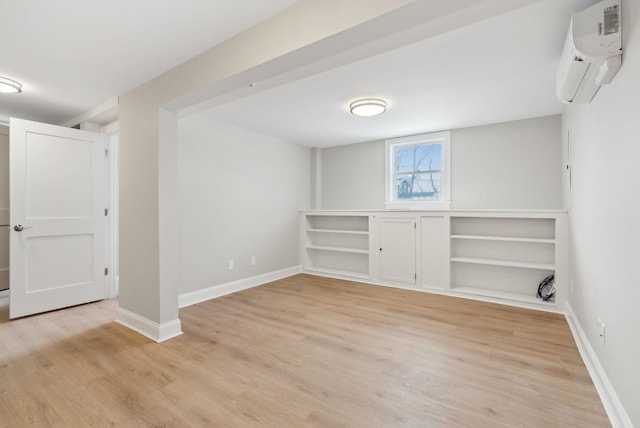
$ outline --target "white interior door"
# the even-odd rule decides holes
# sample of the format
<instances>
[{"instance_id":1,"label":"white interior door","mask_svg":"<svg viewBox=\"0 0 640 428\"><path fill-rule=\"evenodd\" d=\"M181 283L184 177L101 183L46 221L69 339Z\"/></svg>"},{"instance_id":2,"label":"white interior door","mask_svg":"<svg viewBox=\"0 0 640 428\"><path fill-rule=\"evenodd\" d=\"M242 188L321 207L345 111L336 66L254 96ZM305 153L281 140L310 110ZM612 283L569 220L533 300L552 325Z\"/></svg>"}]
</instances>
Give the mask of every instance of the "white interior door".
<instances>
[{"instance_id":1,"label":"white interior door","mask_svg":"<svg viewBox=\"0 0 640 428\"><path fill-rule=\"evenodd\" d=\"M398 283L411 284L416 284L416 256L415 249L416 221L412 218L391 218L381 217L379 220L379 279Z\"/></svg>"},{"instance_id":2,"label":"white interior door","mask_svg":"<svg viewBox=\"0 0 640 428\"><path fill-rule=\"evenodd\" d=\"M14 318L103 299L105 295L105 157L106 138L100 134L16 119L10 120L10 317Z\"/></svg>"}]
</instances>

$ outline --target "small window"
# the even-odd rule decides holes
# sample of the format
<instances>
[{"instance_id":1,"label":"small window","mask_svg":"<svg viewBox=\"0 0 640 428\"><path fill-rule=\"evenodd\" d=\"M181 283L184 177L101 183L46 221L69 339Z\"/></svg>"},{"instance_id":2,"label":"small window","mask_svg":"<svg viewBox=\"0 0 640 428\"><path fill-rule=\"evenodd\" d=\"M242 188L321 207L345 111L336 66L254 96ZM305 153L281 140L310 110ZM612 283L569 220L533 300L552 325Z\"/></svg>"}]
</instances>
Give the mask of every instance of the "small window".
<instances>
[{"instance_id":1,"label":"small window","mask_svg":"<svg viewBox=\"0 0 640 428\"><path fill-rule=\"evenodd\" d=\"M448 209L450 205L449 191L450 187L449 173L450 169L449 150L450 132L441 132L386 140L386 197L385 204L386 208L412 209Z\"/></svg>"}]
</instances>

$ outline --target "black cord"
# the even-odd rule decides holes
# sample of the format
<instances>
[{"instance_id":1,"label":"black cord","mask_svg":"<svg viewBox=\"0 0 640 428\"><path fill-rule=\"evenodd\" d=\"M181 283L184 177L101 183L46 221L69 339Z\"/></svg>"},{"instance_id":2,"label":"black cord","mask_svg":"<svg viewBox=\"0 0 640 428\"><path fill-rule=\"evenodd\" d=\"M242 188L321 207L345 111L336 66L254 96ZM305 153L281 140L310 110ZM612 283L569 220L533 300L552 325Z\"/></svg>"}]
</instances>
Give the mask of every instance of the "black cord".
<instances>
[{"instance_id":1,"label":"black cord","mask_svg":"<svg viewBox=\"0 0 640 428\"><path fill-rule=\"evenodd\" d=\"M545 301L551 300L555 295L555 290L554 286L555 282L554 275L552 274L547 277L540 282L537 293L537 297Z\"/></svg>"}]
</instances>

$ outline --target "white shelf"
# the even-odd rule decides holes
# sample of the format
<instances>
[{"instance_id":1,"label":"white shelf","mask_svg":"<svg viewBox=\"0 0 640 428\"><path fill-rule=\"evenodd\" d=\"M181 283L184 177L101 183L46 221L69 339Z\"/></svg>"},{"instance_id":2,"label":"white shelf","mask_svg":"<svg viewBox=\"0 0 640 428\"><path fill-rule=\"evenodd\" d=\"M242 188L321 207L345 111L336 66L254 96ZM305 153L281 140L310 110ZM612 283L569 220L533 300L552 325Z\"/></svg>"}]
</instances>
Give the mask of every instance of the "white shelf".
<instances>
[{"instance_id":1,"label":"white shelf","mask_svg":"<svg viewBox=\"0 0 640 428\"><path fill-rule=\"evenodd\" d=\"M345 234L360 235L367 235L370 233L367 231L348 230L330 229L307 229L306 232L323 233Z\"/></svg>"},{"instance_id":2,"label":"white shelf","mask_svg":"<svg viewBox=\"0 0 640 428\"><path fill-rule=\"evenodd\" d=\"M497 241L506 242L538 243L541 244L555 244L555 239L530 238L510 237L494 236L472 235L451 235L451 239L472 240Z\"/></svg>"},{"instance_id":3,"label":"white shelf","mask_svg":"<svg viewBox=\"0 0 640 428\"><path fill-rule=\"evenodd\" d=\"M549 306L555 306L555 301L544 301L538 298L534 295L487 289L483 288L469 287L458 287L454 286L450 289L453 292L479 296L503 299Z\"/></svg>"},{"instance_id":4,"label":"white shelf","mask_svg":"<svg viewBox=\"0 0 640 428\"><path fill-rule=\"evenodd\" d=\"M369 254L369 250L365 249L359 249L342 247L322 246L313 245L305 247L308 249L326 251L340 252L360 254Z\"/></svg>"},{"instance_id":5,"label":"white shelf","mask_svg":"<svg viewBox=\"0 0 640 428\"><path fill-rule=\"evenodd\" d=\"M450 259L453 262L474 264L498 266L518 268L522 268L543 270L547 270L551 271L555 270L555 265L542 263L523 262L503 260L491 259L487 259L468 257L454 257Z\"/></svg>"},{"instance_id":6,"label":"white shelf","mask_svg":"<svg viewBox=\"0 0 640 428\"><path fill-rule=\"evenodd\" d=\"M370 275L362 273L351 271L344 270L323 268L317 267L308 267L306 270L311 273L320 273L330 275L344 276L363 279L368 279Z\"/></svg>"}]
</instances>

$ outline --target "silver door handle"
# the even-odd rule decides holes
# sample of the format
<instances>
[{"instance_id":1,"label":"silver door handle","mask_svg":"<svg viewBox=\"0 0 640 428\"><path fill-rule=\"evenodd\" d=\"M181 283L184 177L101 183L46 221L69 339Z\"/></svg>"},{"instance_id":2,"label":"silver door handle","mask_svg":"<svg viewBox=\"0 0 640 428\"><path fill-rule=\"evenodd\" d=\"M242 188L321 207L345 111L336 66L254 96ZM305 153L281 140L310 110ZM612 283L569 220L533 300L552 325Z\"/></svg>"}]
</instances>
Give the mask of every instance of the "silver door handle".
<instances>
[{"instance_id":1,"label":"silver door handle","mask_svg":"<svg viewBox=\"0 0 640 428\"><path fill-rule=\"evenodd\" d=\"M23 229L28 229L32 227L26 227L19 224L14 226L14 230L18 232L25 230Z\"/></svg>"}]
</instances>

